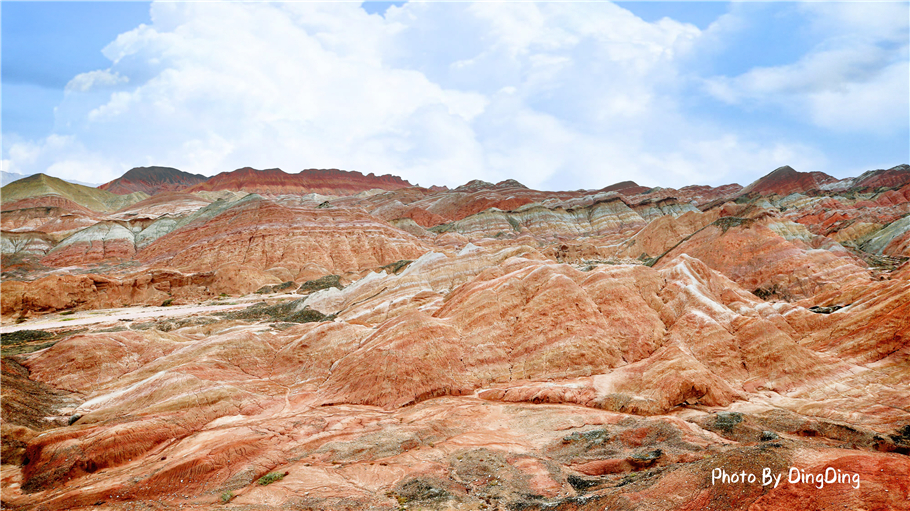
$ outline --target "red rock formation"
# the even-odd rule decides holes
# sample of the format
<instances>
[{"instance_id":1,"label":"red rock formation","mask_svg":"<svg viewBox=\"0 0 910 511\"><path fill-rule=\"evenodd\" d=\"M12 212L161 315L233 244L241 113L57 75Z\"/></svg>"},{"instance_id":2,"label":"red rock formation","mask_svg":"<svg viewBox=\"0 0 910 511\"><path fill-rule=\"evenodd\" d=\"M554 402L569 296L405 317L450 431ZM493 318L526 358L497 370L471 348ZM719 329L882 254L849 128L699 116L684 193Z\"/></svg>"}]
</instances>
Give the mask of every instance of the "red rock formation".
<instances>
[{"instance_id":1,"label":"red rock formation","mask_svg":"<svg viewBox=\"0 0 910 511\"><path fill-rule=\"evenodd\" d=\"M896 166L886 170L869 171L856 178L856 181L852 183L851 189L858 190L874 189L880 187L887 187L892 188L901 187L910 184L910 166L905 164Z\"/></svg>"},{"instance_id":2,"label":"red rock formation","mask_svg":"<svg viewBox=\"0 0 910 511\"><path fill-rule=\"evenodd\" d=\"M697 232L668 252L655 265L656 269L662 267L680 254L687 254L699 259L745 288L769 296L790 300L794 300L811 296L830 287L838 287L856 279L866 282L871 275L864 268L857 266L857 262L828 251L816 250L798 238L789 240L780 235L776 230L784 230L789 226L779 224L773 217L747 218L730 216L721 218Z\"/></svg>"},{"instance_id":3,"label":"red rock formation","mask_svg":"<svg viewBox=\"0 0 910 511\"><path fill-rule=\"evenodd\" d=\"M441 223L451 222L493 208L508 211L517 209L524 205L550 198L570 199L584 195L584 192L545 192L529 189L513 179L494 184L476 180L451 190L446 189L436 190L415 187L398 190L368 198L364 201L341 199L333 202L342 205L361 205L365 202L371 205L368 209L378 216L389 219L401 218L405 211L415 208L426 211L432 215L432 219Z\"/></svg>"},{"instance_id":4,"label":"red rock formation","mask_svg":"<svg viewBox=\"0 0 910 511\"><path fill-rule=\"evenodd\" d=\"M598 190L600 192L616 192L621 193L624 195L635 195L642 194L648 191L648 187L641 186L633 181L625 181L623 182L617 183Z\"/></svg>"},{"instance_id":5,"label":"red rock formation","mask_svg":"<svg viewBox=\"0 0 910 511\"><path fill-rule=\"evenodd\" d=\"M156 195L120 210L108 216L124 220L140 218L156 218L167 215L174 216L196 211L213 202L197 195L179 192L159 191Z\"/></svg>"},{"instance_id":6,"label":"red rock formation","mask_svg":"<svg viewBox=\"0 0 910 511\"><path fill-rule=\"evenodd\" d=\"M2 361L2 381L0 385L2 416L0 427L2 434L2 456L4 465L23 465L25 461L25 452L29 442L42 431L66 425L66 420L56 415L58 409L64 406L77 406L79 401L69 399L67 393L29 378L29 371L11 357L3 356ZM8 490L4 484L4 494Z\"/></svg>"},{"instance_id":7,"label":"red rock formation","mask_svg":"<svg viewBox=\"0 0 910 511\"><path fill-rule=\"evenodd\" d=\"M63 240L41 260L42 264L58 267L69 266L86 266L108 261L115 261L122 262L131 260L135 253L135 246L134 235L130 230L115 222L99 222Z\"/></svg>"},{"instance_id":8,"label":"red rock formation","mask_svg":"<svg viewBox=\"0 0 910 511\"><path fill-rule=\"evenodd\" d=\"M677 217L669 215L659 217L651 222L612 254L615 257L625 257L642 260L660 257L685 239L718 219L721 211L716 208L707 213L689 212Z\"/></svg>"},{"instance_id":9,"label":"red rock formation","mask_svg":"<svg viewBox=\"0 0 910 511\"><path fill-rule=\"evenodd\" d=\"M451 220L459 220L494 207L504 211L510 211L530 203L535 202L533 197L528 196L522 197L503 197L501 193L497 191L482 190L468 194L450 194L451 199L445 199L437 201L426 210L432 213Z\"/></svg>"},{"instance_id":10,"label":"red rock formation","mask_svg":"<svg viewBox=\"0 0 910 511\"><path fill-rule=\"evenodd\" d=\"M83 229L91 227L100 221L101 215L63 197L54 195L47 195L39 197L26 199L7 204L0 218L3 240L3 265L5 269L25 263L33 263L44 256L66 237Z\"/></svg>"},{"instance_id":11,"label":"red rock formation","mask_svg":"<svg viewBox=\"0 0 910 511\"><path fill-rule=\"evenodd\" d=\"M4 218L6 218L9 212L25 209L52 208L59 208L60 211L48 212L47 216L52 217L65 216L69 214L78 214L90 217L98 217L99 213L91 210L73 201L59 195L41 195L43 196L31 197L8 203L3 206Z\"/></svg>"},{"instance_id":12,"label":"red rock formation","mask_svg":"<svg viewBox=\"0 0 910 511\"><path fill-rule=\"evenodd\" d=\"M269 201L261 200L242 203L227 210L212 219L193 223L158 239L137 254L137 259L150 264L192 271L206 271L229 263L267 270L274 267L301 268L309 264L315 264L323 268L325 274L371 269L405 259L415 259L428 250L424 244L412 236L360 211L346 208L309 209L284 207Z\"/></svg>"},{"instance_id":13,"label":"red rock formation","mask_svg":"<svg viewBox=\"0 0 910 511\"><path fill-rule=\"evenodd\" d=\"M37 201L29 199L8 205L0 217L0 222L3 232L10 233L32 233L50 235L61 238L72 232L91 226L100 221L100 215L61 197L46 196Z\"/></svg>"},{"instance_id":14,"label":"red rock formation","mask_svg":"<svg viewBox=\"0 0 910 511\"><path fill-rule=\"evenodd\" d=\"M184 172L174 168L154 166L150 167L137 167L129 170L119 178L99 186L99 189L111 192L119 195L123 195L139 191L152 195L165 191L179 191L190 187L207 179L205 176Z\"/></svg>"},{"instance_id":15,"label":"red rock formation","mask_svg":"<svg viewBox=\"0 0 910 511\"><path fill-rule=\"evenodd\" d=\"M221 506L255 509L492 509L627 510L904 509L910 500L910 347L910 266L906 263L908 186L882 185L850 190L840 181L791 195L779 187L766 196L737 198L739 186L640 190L628 182L607 190L552 193L527 189L516 182L473 182L454 190L413 187L338 197L292 194L271 199L166 192L106 216L68 210L66 201L4 213L3 350L35 351L3 362L3 507L40 510L108 508L205 509ZM276 294L254 295L267 305L226 313L178 307L181 318L139 322L105 320L104 310L56 318L87 329L39 341L16 329L37 329L43 313L148 304L196 304L224 293L243 294L287 281L317 280L293 298ZM8 269L7 248L24 234L41 235L48 248L47 263L75 265L67 269ZM96 253L131 235L139 252L115 273L86 272ZM822 485L787 481L792 469L801 474L846 473L846 479ZM756 475L756 483L716 481L719 472ZM778 484L760 484L765 469L782 477ZM796 184L805 189L819 176L798 174ZM266 486L256 482L270 472L284 477ZM265 309L292 311L288 316L261 315ZM87 227L63 217L72 211ZM274 182L269 195L287 192Z\"/></svg>"},{"instance_id":16,"label":"red rock formation","mask_svg":"<svg viewBox=\"0 0 910 511\"><path fill-rule=\"evenodd\" d=\"M124 195L118 195L96 188L70 183L66 181L39 173L13 182L3 187L2 194L2 201L7 204L22 200L35 199L49 195L56 195L76 203L93 211L100 212L111 212L149 197L143 192L136 192Z\"/></svg>"},{"instance_id":17,"label":"red rock formation","mask_svg":"<svg viewBox=\"0 0 910 511\"><path fill-rule=\"evenodd\" d=\"M821 317L793 304L777 311L693 258L682 256L659 271L640 266L607 267L586 273L561 265L523 258L506 259L458 288L432 313L409 310L372 327L341 322L313 323L270 332L226 328L197 335L192 330L107 333L72 336L26 361L35 380L85 395L74 424L24 439L27 445L20 487L7 487L3 497L15 505L54 510L107 503L153 501L162 507L212 505L228 490L237 495L235 503L268 509L308 502L317 508L397 506L401 502L428 505L442 494L449 505L476 506L488 499L515 506L545 503L574 510L620 502L641 510L671 501L667 509L689 509L722 502L725 509L773 508L807 497L820 506L855 504L871 497L894 509L908 493L906 455L878 451L901 448L899 441L883 437L909 418L896 404L907 368L895 354L867 358L890 332L869 328L858 339L850 326L840 341L830 335L841 323L835 314ZM712 482L714 470L787 473L790 467L813 474L832 468L862 477L858 493L830 482L830 492L810 495L806 484L785 482L775 488ZM908 328L907 297L895 288L871 290L878 298L855 303L849 313L857 326L884 315L895 328ZM868 370L890 372L894 395L885 395L891 418L878 409L882 393L845 396L836 389L866 374L850 365L875 360ZM854 343L849 364L831 357L831 347ZM282 481L261 487L254 482L268 472L287 473ZM794 341L812 331L830 345L802 345ZM833 412L858 414L851 426L827 416ZM755 400L734 412L713 413L746 399ZM759 443L763 431L782 437L775 443ZM790 398L825 391L819 399Z\"/></svg>"},{"instance_id":18,"label":"red rock formation","mask_svg":"<svg viewBox=\"0 0 910 511\"><path fill-rule=\"evenodd\" d=\"M743 189L741 193L745 195L751 194L764 195L774 194L784 196L794 193L804 193L810 190L815 190L828 183L835 183L837 179L821 172L799 172L788 166L782 166Z\"/></svg>"},{"instance_id":19,"label":"red rock formation","mask_svg":"<svg viewBox=\"0 0 910 511\"><path fill-rule=\"evenodd\" d=\"M52 275L31 282L15 281L4 282L2 289L2 315L6 317L32 316L61 310L114 308L135 305L159 305L170 298L174 303L191 303L222 294L248 294L265 285L281 283L279 278L260 270L227 264L214 271L187 274L171 270L152 270L119 277L92 274L80 275Z\"/></svg>"},{"instance_id":20,"label":"red rock formation","mask_svg":"<svg viewBox=\"0 0 910 511\"><path fill-rule=\"evenodd\" d=\"M399 218L409 218L422 227L430 227L446 223L446 219L442 216L431 213L423 209L415 207L405 211Z\"/></svg>"},{"instance_id":21,"label":"red rock formation","mask_svg":"<svg viewBox=\"0 0 910 511\"><path fill-rule=\"evenodd\" d=\"M389 175L377 176L373 174L364 175L358 172L333 169L308 169L295 174L288 174L279 169L258 170L247 167L235 171L221 173L191 187L188 191L240 190L252 193L267 195L318 193L325 195L349 195L377 188L391 190L410 187L410 183L396 176Z\"/></svg>"}]
</instances>

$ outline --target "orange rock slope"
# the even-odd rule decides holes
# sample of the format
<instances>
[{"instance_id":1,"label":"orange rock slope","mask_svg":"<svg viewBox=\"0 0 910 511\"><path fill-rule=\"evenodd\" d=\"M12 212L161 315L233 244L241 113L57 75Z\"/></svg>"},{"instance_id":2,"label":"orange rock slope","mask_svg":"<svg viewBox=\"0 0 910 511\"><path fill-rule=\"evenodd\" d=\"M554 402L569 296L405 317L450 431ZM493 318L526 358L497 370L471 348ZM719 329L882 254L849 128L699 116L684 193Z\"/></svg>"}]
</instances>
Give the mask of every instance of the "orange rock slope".
<instances>
[{"instance_id":1,"label":"orange rock slope","mask_svg":"<svg viewBox=\"0 0 910 511\"><path fill-rule=\"evenodd\" d=\"M807 191L800 176L778 172L770 178L781 190L743 194L738 186L651 190L627 182L600 190L552 193L529 190L516 182L472 183L453 190L414 187L336 198L314 194L164 194L106 215L51 204L42 214L24 202L4 222L4 248L14 236L41 232L49 248L4 254L3 296L2 504L4 509L412 509L641 510L910 509L910 265L901 244L907 238L906 182L891 182L898 171L886 173L877 187L851 187L855 180ZM124 254L95 260L90 254L114 252L111 240L123 240ZM165 305L170 315L157 318L139 305ZM115 319L103 309L134 305Z\"/></svg>"},{"instance_id":2,"label":"orange rock slope","mask_svg":"<svg viewBox=\"0 0 910 511\"><path fill-rule=\"evenodd\" d=\"M258 170L247 167L231 172L224 172L195 185L187 190L192 191L241 190L253 193L266 194L295 194L316 193L330 195L347 195L374 189L394 190L411 186L408 182L396 176L387 175L379 176L372 174L364 175L359 172L333 169L307 169L295 174L288 174L279 169Z\"/></svg>"},{"instance_id":3,"label":"orange rock slope","mask_svg":"<svg viewBox=\"0 0 910 511\"><path fill-rule=\"evenodd\" d=\"M207 221L198 221L157 239L138 254L137 259L147 263L166 267L202 271L231 263L267 270L278 267L297 270L304 264L318 267L322 274L361 270L380 266L404 259L413 259L426 251L426 247L413 236L393 228L358 210L345 208L293 208L262 200L250 202L227 210Z\"/></svg>"}]
</instances>

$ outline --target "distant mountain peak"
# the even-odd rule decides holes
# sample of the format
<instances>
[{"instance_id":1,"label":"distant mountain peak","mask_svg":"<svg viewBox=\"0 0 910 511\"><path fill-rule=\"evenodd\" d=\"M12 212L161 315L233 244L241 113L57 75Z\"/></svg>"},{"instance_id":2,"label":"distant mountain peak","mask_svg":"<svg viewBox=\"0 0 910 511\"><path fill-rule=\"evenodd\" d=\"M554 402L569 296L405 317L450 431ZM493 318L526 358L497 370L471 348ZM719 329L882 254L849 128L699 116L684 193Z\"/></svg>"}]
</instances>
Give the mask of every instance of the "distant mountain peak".
<instances>
[{"instance_id":1,"label":"distant mountain peak","mask_svg":"<svg viewBox=\"0 0 910 511\"><path fill-rule=\"evenodd\" d=\"M511 188L516 188L527 189L527 186L526 186L514 179L507 179L496 184L495 187L500 189Z\"/></svg>"},{"instance_id":2,"label":"distant mountain peak","mask_svg":"<svg viewBox=\"0 0 910 511\"><path fill-rule=\"evenodd\" d=\"M158 166L134 167L120 177L97 188L120 195L123 195L139 191L152 195L164 191L181 191L207 179L205 176L184 172L175 168Z\"/></svg>"},{"instance_id":3,"label":"distant mountain peak","mask_svg":"<svg viewBox=\"0 0 910 511\"><path fill-rule=\"evenodd\" d=\"M528 187L514 179L509 179L501 181L496 184L478 179L474 179L454 189L455 192L472 192L487 189L513 189L517 188L522 189L528 189Z\"/></svg>"},{"instance_id":4,"label":"distant mountain peak","mask_svg":"<svg viewBox=\"0 0 910 511\"><path fill-rule=\"evenodd\" d=\"M797 171L788 165L784 165L775 169L775 170L768 174L769 176L772 175L782 173L798 173Z\"/></svg>"},{"instance_id":5,"label":"distant mountain peak","mask_svg":"<svg viewBox=\"0 0 910 511\"><path fill-rule=\"evenodd\" d=\"M336 169L306 169L294 174L289 174L278 168L260 170L249 167L244 167L234 171L221 173L191 187L188 191L240 190L252 193L271 195L307 193L317 193L325 195L351 195L364 191L375 189L395 190L412 186L409 182L397 176L389 175L376 176L372 173L365 175L357 171L348 171Z\"/></svg>"},{"instance_id":6,"label":"distant mountain peak","mask_svg":"<svg viewBox=\"0 0 910 511\"><path fill-rule=\"evenodd\" d=\"M103 212L114 211L124 206L135 203L148 197L147 193L139 192L122 195L114 194L108 191L73 183L51 176L42 173L38 173L16 181L3 187L2 196L2 204L9 204L20 200L50 195L63 197L75 203L94 211Z\"/></svg>"},{"instance_id":7,"label":"distant mountain peak","mask_svg":"<svg viewBox=\"0 0 910 511\"><path fill-rule=\"evenodd\" d=\"M784 196L794 193L804 193L810 190L819 189L825 184L837 182L836 178L822 172L800 172L787 165L778 168L760 178L742 190L743 195L747 194L770 195L774 194Z\"/></svg>"}]
</instances>

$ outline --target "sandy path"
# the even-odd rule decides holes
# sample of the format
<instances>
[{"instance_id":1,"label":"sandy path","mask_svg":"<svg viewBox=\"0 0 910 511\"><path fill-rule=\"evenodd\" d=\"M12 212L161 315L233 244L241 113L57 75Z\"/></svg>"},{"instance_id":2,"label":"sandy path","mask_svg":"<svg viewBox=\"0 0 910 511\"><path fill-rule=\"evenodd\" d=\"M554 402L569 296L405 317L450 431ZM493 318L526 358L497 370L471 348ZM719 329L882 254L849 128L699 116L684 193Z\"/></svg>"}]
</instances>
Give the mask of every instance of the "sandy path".
<instances>
[{"instance_id":1,"label":"sandy path","mask_svg":"<svg viewBox=\"0 0 910 511\"><path fill-rule=\"evenodd\" d=\"M21 330L41 330L89 325L112 322L116 322L122 319L126 320L167 318L191 315L201 313L240 309L246 308L252 304L263 301L263 297L258 296L237 299L234 303L226 305L179 305L164 307L131 307L112 309L100 309L83 311L70 315L52 314L39 318L21 323L0 328L0 333L9 333ZM269 299L289 297L301 299L301 295L270 295Z\"/></svg>"}]
</instances>

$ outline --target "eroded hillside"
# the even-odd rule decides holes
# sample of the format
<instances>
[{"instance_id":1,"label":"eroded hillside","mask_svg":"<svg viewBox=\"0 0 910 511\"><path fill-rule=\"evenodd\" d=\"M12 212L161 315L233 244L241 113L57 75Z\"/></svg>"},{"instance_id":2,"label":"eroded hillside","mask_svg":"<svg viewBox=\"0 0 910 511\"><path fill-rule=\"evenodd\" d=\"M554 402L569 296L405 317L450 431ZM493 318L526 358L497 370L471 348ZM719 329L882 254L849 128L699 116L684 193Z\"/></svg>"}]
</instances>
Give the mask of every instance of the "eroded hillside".
<instances>
[{"instance_id":1,"label":"eroded hillside","mask_svg":"<svg viewBox=\"0 0 910 511\"><path fill-rule=\"evenodd\" d=\"M384 175L388 189L300 189L301 183L281 183L279 174L243 172L244 187L203 186L161 192L112 212L44 188L3 205L3 507L27 509L407 509L640 510L727 509L908 509L910 488L910 168L901 166L845 180L781 167L750 186L646 188L629 181L593 191L549 192L528 189L516 181L470 183L455 189L410 187Z\"/></svg>"}]
</instances>

